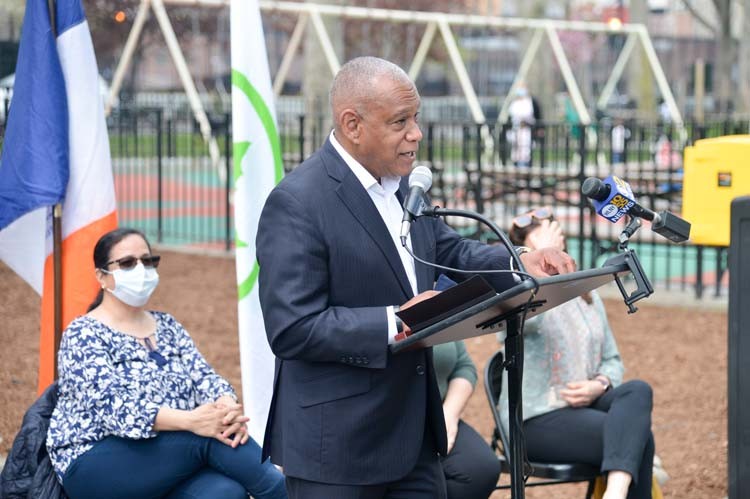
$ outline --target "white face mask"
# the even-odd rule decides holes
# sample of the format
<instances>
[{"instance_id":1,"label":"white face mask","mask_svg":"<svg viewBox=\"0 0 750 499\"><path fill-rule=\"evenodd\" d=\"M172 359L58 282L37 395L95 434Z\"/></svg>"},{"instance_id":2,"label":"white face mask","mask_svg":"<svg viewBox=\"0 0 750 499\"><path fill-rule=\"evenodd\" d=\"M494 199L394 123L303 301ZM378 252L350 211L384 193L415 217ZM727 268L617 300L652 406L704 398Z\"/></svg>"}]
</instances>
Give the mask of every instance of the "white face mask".
<instances>
[{"instance_id":1,"label":"white face mask","mask_svg":"<svg viewBox=\"0 0 750 499\"><path fill-rule=\"evenodd\" d=\"M145 305L159 282L159 277L156 269L152 267L148 268L144 267L143 263L139 261L135 267L129 270L117 269L110 272L102 269L103 272L113 275L115 282L115 290L105 289L110 292L121 301L133 307L139 307Z\"/></svg>"}]
</instances>

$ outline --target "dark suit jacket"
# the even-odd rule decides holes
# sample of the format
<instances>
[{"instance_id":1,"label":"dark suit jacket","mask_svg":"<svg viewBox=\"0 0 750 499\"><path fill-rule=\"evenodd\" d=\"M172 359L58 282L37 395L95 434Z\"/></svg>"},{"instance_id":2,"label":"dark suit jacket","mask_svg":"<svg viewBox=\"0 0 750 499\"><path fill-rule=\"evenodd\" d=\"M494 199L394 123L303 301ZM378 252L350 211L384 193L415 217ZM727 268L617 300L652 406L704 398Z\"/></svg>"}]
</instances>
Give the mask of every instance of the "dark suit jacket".
<instances>
[{"instance_id":1,"label":"dark suit jacket","mask_svg":"<svg viewBox=\"0 0 750 499\"><path fill-rule=\"evenodd\" d=\"M269 195L261 216L256 243L259 266L260 299L269 343L277 358L273 397L264 443L264 459L269 453L274 463L282 465L286 475L318 482L356 485L382 483L398 480L414 468L426 429L431 432L440 452L445 453L446 439L441 399L433 370L431 349L390 355L387 345L387 306L404 304L413 294L393 240L368 193L328 140L324 146L285 178ZM462 238L439 219L420 218L412 226L411 236L414 253L425 260L461 268L508 268L508 253L499 246L488 246ZM416 263L416 273L419 292L432 288L437 274L433 268ZM506 288L513 282L507 277L490 278L497 287ZM404 196L408 187L404 179L399 193Z\"/></svg>"}]
</instances>

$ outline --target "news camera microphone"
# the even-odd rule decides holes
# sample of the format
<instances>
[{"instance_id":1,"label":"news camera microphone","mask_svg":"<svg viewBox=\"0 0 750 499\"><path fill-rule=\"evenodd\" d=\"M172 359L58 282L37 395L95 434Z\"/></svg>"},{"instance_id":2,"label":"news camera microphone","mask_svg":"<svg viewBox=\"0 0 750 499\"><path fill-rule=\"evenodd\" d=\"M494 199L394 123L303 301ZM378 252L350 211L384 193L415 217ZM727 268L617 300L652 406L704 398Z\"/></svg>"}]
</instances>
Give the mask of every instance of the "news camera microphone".
<instances>
[{"instance_id":1,"label":"news camera microphone","mask_svg":"<svg viewBox=\"0 0 750 499\"><path fill-rule=\"evenodd\" d=\"M688 241L691 226L689 222L667 211L656 213L640 205L636 202L630 185L622 179L613 175L608 177L603 181L594 177L589 177L584 181L581 190L584 195L591 199L598 214L614 224L627 214L648 220L652 222L652 230L657 233L676 243Z\"/></svg>"},{"instance_id":2,"label":"news camera microphone","mask_svg":"<svg viewBox=\"0 0 750 499\"><path fill-rule=\"evenodd\" d=\"M422 213L427 204L425 194L430 189L432 182L432 172L427 166L416 166L408 178L409 192L403 204L404 211L400 235L402 245L406 246L406 240L410 230L411 225L415 218L419 217Z\"/></svg>"}]
</instances>

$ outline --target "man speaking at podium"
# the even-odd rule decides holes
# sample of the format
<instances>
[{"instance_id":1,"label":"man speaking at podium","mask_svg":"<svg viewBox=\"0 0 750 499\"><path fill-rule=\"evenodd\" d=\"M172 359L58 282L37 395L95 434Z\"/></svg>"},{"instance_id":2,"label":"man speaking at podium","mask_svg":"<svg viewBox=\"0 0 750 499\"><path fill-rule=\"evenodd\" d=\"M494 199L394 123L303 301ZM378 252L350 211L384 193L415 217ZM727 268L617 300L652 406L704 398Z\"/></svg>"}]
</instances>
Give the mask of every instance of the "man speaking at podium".
<instances>
[{"instance_id":1,"label":"man speaking at podium","mask_svg":"<svg viewBox=\"0 0 750 499\"><path fill-rule=\"evenodd\" d=\"M260 299L269 343L277 358L273 398L265 434L264 453L285 470L290 497L309 499L399 498L430 499L445 497L445 485L437 454L446 452L446 435L440 395L433 370L431 348L392 355L387 348L401 328L394 312L434 295L435 268L416 263L399 242L403 200L422 134L418 124L420 98L415 86L401 68L380 58L360 57L345 64L335 77L329 94L335 128L321 148L287 176L269 195L261 216L256 243L259 266ZM509 253L503 248L463 239L441 220L424 217L413 223L407 242L417 257L446 266L467 269L509 269ZM573 271L574 262L559 250L541 250L524 254L522 258L528 272L540 276ZM499 291L513 286L513 279L507 274L484 274Z\"/></svg>"}]
</instances>

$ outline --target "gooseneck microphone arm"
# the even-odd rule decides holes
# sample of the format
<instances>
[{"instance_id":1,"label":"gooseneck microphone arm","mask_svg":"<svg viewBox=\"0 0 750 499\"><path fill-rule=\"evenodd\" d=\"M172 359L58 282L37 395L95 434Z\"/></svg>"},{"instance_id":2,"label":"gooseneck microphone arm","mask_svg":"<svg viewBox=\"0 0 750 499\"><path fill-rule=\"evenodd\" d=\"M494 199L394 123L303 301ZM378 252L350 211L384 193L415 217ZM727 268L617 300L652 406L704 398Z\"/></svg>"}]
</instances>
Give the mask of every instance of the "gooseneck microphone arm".
<instances>
[{"instance_id":1,"label":"gooseneck microphone arm","mask_svg":"<svg viewBox=\"0 0 750 499\"><path fill-rule=\"evenodd\" d=\"M512 273L532 279L533 284L538 287L536 280L526 272L519 255L503 231L489 219L477 213L464 210L445 209L435 206L430 206L426 193L432 185L432 172L426 166L420 165L413 169L408 179L409 191L403 203L403 215L400 236L401 244L415 260L427 265L446 270L462 273ZM490 227L507 249L511 259L511 266L514 260L518 270L471 270L450 268L422 260L414 255L407 244L408 237L413 221L422 216L438 217L443 216L456 216L476 220Z\"/></svg>"},{"instance_id":2,"label":"gooseneck microphone arm","mask_svg":"<svg viewBox=\"0 0 750 499\"><path fill-rule=\"evenodd\" d=\"M456 216L476 220L488 226L499 239L506 248L510 254L512 259L516 262L517 268L520 272L526 274L525 268L514 246L510 241L505 233L493 222L489 219L477 213L466 210L452 209L442 208L438 206L431 206L426 208L422 211L422 215L434 217Z\"/></svg>"},{"instance_id":3,"label":"gooseneck microphone arm","mask_svg":"<svg viewBox=\"0 0 750 499\"><path fill-rule=\"evenodd\" d=\"M626 250L629 240L642 225L639 216L631 216L629 222L620 234L619 239L618 249L622 251Z\"/></svg>"}]
</instances>

